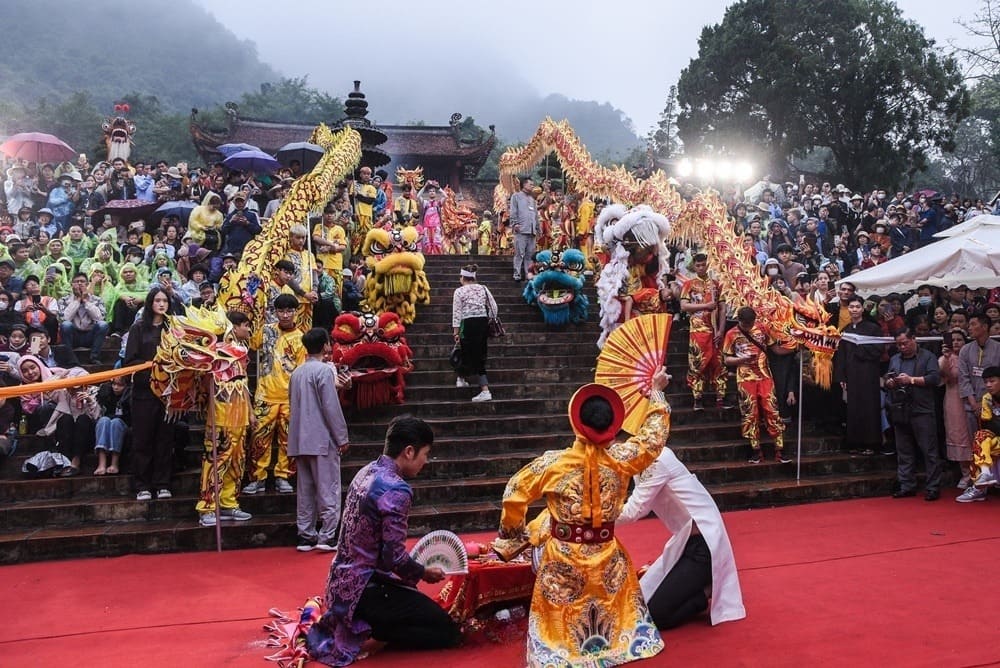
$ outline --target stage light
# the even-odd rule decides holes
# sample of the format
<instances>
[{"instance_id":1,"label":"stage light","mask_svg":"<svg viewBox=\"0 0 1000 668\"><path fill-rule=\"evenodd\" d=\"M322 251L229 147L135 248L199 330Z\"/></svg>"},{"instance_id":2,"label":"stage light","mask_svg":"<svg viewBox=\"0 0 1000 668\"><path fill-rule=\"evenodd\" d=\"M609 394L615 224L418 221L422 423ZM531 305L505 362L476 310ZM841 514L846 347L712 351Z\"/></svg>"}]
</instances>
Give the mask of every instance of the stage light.
<instances>
[{"instance_id":1,"label":"stage light","mask_svg":"<svg viewBox=\"0 0 1000 668\"><path fill-rule=\"evenodd\" d=\"M733 166L731 162L726 160L716 162L715 173L719 180L725 182L731 179L733 172Z\"/></svg>"},{"instance_id":2,"label":"stage light","mask_svg":"<svg viewBox=\"0 0 1000 668\"><path fill-rule=\"evenodd\" d=\"M751 164L747 162L743 162L738 165L736 169L736 180L740 183L746 184L750 182L753 176L753 168Z\"/></svg>"},{"instance_id":3,"label":"stage light","mask_svg":"<svg viewBox=\"0 0 1000 668\"><path fill-rule=\"evenodd\" d=\"M708 181L712 180L715 172L715 166L713 161L705 159L698 161L696 168L698 178L704 181Z\"/></svg>"},{"instance_id":4,"label":"stage light","mask_svg":"<svg viewBox=\"0 0 1000 668\"><path fill-rule=\"evenodd\" d=\"M693 165L690 159L684 158L678 163L677 168L677 173L679 177L685 178L691 175L694 170Z\"/></svg>"}]
</instances>

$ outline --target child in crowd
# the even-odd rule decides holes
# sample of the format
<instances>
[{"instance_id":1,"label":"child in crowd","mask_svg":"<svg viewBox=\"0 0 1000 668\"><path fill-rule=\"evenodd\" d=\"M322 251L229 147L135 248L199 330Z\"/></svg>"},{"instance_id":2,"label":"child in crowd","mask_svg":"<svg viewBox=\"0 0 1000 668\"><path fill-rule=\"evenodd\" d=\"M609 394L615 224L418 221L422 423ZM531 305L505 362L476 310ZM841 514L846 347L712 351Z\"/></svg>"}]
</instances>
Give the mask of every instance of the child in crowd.
<instances>
[{"instance_id":1,"label":"child in crowd","mask_svg":"<svg viewBox=\"0 0 1000 668\"><path fill-rule=\"evenodd\" d=\"M982 398L979 418L980 428L974 436L972 449L973 457L972 469L969 474L975 477L975 483L955 500L965 503L985 500L987 495L986 488L998 485L997 476L993 469L995 457L1000 454L1000 367L990 366L982 371L982 378L987 391Z\"/></svg>"}]
</instances>

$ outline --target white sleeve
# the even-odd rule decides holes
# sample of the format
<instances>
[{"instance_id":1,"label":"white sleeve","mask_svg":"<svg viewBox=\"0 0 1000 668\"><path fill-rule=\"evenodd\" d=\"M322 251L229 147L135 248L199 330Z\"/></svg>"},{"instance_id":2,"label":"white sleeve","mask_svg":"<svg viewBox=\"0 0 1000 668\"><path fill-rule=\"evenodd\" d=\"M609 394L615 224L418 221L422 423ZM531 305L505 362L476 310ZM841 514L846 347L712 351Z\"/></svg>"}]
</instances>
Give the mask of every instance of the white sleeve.
<instances>
[{"instance_id":1,"label":"white sleeve","mask_svg":"<svg viewBox=\"0 0 1000 668\"><path fill-rule=\"evenodd\" d=\"M660 490L667 482L670 475L669 470L662 457L658 457L647 469L635 477L636 485L631 495L624 505L615 523L630 523L645 518L651 511L655 500Z\"/></svg>"}]
</instances>

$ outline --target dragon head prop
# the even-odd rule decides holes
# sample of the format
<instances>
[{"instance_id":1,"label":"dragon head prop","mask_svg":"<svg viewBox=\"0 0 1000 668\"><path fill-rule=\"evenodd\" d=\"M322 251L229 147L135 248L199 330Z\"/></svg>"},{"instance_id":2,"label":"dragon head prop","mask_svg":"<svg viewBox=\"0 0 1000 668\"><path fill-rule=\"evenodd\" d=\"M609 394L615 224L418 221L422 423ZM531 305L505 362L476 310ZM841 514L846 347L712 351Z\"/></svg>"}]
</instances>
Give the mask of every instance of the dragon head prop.
<instances>
[{"instance_id":1,"label":"dragon head prop","mask_svg":"<svg viewBox=\"0 0 1000 668\"><path fill-rule=\"evenodd\" d=\"M406 169L400 166L396 170L396 175L397 185L402 186L408 184L413 188L414 194L422 188L424 183L423 170L422 166L414 169Z\"/></svg>"},{"instance_id":2,"label":"dragon head prop","mask_svg":"<svg viewBox=\"0 0 1000 668\"><path fill-rule=\"evenodd\" d=\"M247 348L230 340L232 325L222 310L202 308L189 308L184 316L169 316L151 370L151 389L166 405L168 417L175 419L188 411L205 412L210 401L228 404L225 413L227 424L216 424L222 428L239 428L249 423L249 408L246 372L248 353Z\"/></svg>"},{"instance_id":3,"label":"dragon head prop","mask_svg":"<svg viewBox=\"0 0 1000 668\"><path fill-rule=\"evenodd\" d=\"M476 214L466 206L458 202L455 193L449 186L444 186L443 191L445 198L441 208L441 214L442 229L445 239L446 252L461 254L468 253L468 248L462 248L463 244L471 243L469 236L469 231L477 226L478 222ZM463 234L466 238L463 243Z\"/></svg>"},{"instance_id":4,"label":"dragon head prop","mask_svg":"<svg viewBox=\"0 0 1000 668\"><path fill-rule=\"evenodd\" d=\"M424 257L418 250L418 231L410 226L397 230L376 228L369 231L365 239L363 251L370 274L365 284L365 303L369 311L378 313L391 311L399 315L403 323L410 324L415 320L416 304L428 304L430 300L430 288L424 268Z\"/></svg>"},{"instance_id":5,"label":"dragon head prop","mask_svg":"<svg viewBox=\"0 0 1000 668\"><path fill-rule=\"evenodd\" d=\"M405 376L413 367L411 359L412 353L405 339L405 328L397 313L361 314L346 313L336 317L332 334L333 342L332 359L340 370L346 369L352 381L351 388L340 391L342 403L362 409L379 405L404 403Z\"/></svg>"},{"instance_id":6,"label":"dragon head prop","mask_svg":"<svg viewBox=\"0 0 1000 668\"><path fill-rule=\"evenodd\" d=\"M578 249L568 249L562 252L546 250L537 253L535 259L535 275L527 284L522 295L528 304L536 304L542 312L546 324L553 326L561 326L570 323L578 324L586 321L588 316L589 300L583 291L585 283L582 275L586 262L584 254Z\"/></svg>"},{"instance_id":7,"label":"dragon head prop","mask_svg":"<svg viewBox=\"0 0 1000 668\"><path fill-rule=\"evenodd\" d=\"M620 323L623 312L621 298L628 297L633 300L633 310L636 314L658 312L663 308L659 290L664 287L663 276L669 268L669 253L666 244L671 228L669 220L646 205L639 205L627 210L623 205L610 205L602 211L595 228L595 241L605 249L608 259L597 282L597 290L601 308L601 320L602 334L597 345L602 346L607 337Z\"/></svg>"},{"instance_id":8,"label":"dragon head prop","mask_svg":"<svg viewBox=\"0 0 1000 668\"><path fill-rule=\"evenodd\" d=\"M130 110L130 104L122 102L114 104L114 116L106 117L102 123L102 129L107 150L107 160L111 161L120 157L128 163L133 142L132 138L136 130L135 124L126 117Z\"/></svg>"}]
</instances>

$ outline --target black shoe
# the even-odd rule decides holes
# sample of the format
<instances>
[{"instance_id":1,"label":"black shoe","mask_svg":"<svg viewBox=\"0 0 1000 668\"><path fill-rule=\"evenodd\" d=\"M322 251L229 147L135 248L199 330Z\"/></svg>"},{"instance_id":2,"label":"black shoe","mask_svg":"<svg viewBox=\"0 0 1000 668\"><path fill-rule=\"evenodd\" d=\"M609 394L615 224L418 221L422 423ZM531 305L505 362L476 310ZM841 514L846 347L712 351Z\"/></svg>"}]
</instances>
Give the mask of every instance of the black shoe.
<instances>
[{"instance_id":1,"label":"black shoe","mask_svg":"<svg viewBox=\"0 0 1000 668\"><path fill-rule=\"evenodd\" d=\"M782 449L777 449L775 457L775 461L782 464L792 463L793 460L789 457L785 455Z\"/></svg>"},{"instance_id":2,"label":"black shoe","mask_svg":"<svg viewBox=\"0 0 1000 668\"><path fill-rule=\"evenodd\" d=\"M899 490L892 493L892 498L899 498L912 497L916 495L915 490Z\"/></svg>"},{"instance_id":3,"label":"black shoe","mask_svg":"<svg viewBox=\"0 0 1000 668\"><path fill-rule=\"evenodd\" d=\"M937 501L940 497L940 492L936 490L928 490L925 494L925 501Z\"/></svg>"},{"instance_id":4,"label":"black shoe","mask_svg":"<svg viewBox=\"0 0 1000 668\"><path fill-rule=\"evenodd\" d=\"M694 399L693 402L693 410L696 411L703 411L704 409L701 399Z\"/></svg>"},{"instance_id":5,"label":"black shoe","mask_svg":"<svg viewBox=\"0 0 1000 668\"><path fill-rule=\"evenodd\" d=\"M513 281L516 283L519 283L523 281L523 279L519 277L513 277Z\"/></svg>"},{"instance_id":6,"label":"black shoe","mask_svg":"<svg viewBox=\"0 0 1000 668\"><path fill-rule=\"evenodd\" d=\"M299 552L309 552L316 549L316 541L299 537L296 549Z\"/></svg>"},{"instance_id":7,"label":"black shoe","mask_svg":"<svg viewBox=\"0 0 1000 668\"><path fill-rule=\"evenodd\" d=\"M761 463L762 459L762 453L760 449L754 449L749 459L748 458L748 463L757 464Z\"/></svg>"}]
</instances>

